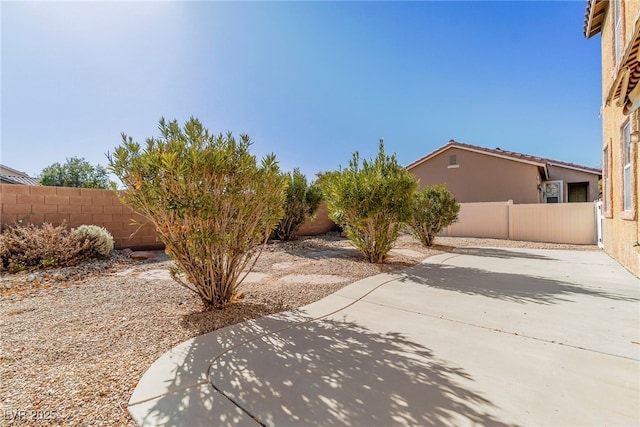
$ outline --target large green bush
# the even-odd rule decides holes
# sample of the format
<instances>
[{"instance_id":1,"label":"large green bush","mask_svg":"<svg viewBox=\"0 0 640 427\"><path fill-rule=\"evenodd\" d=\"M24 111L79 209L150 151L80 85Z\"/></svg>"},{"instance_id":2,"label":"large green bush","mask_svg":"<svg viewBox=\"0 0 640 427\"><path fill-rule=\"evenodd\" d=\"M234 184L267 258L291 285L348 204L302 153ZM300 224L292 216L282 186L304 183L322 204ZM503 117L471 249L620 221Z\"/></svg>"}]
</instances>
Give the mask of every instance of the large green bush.
<instances>
[{"instance_id":1,"label":"large green bush","mask_svg":"<svg viewBox=\"0 0 640 427\"><path fill-rule=\"evenodd\" d=\"M280 172L274 155L265 156L259 165L249 150L251 143L250 138L243 134L238 142L231 133L213 135L196 119L192 118L181 127L176 120L168 122L161 118L159 123L160 137L147 139L144 148L123 133L122 143L109 158L111 171L120 178L126 189L120 193L123 201L155 225L160 239L166 246L166 251L175 261L177 268L172 270L172 276L179 284L199 295L206 308L221 308L231 301L239 285L251 268L274 227L282 217L286 186L286 180Z\"/></svg>"},{"instance_id":2,"label":"large green bush","mask_svg":"<svg viewBox=\"0 0 640 427\"><path fill-rule=\"evenodd\" d=\"M93 166L83 158L72 157L67 159L65 164L55 163L43 169L40 175L39 181L43 185L50 186L71 187L94 188L107 189L110 185L106 169L99 165Z\"/></svg>"},{"instance_id":3,"label":"large green bush","mask_svg":"<svg viewBox=\"0 0 640 427\"><path fill-rule=\"evenodd\" d=\"M307 179L305 175L301 173L299 169L295 168L293 172L285 175L288 179L288 184L284 206L284 215L278 224L275 230L275 235L282 240L290 240L296 237L296 233L304 222L308 219L314 216L322 198L320 188L315 184L308 185Z\"/></svg>"},{"instance_id":4,"label":"large green bush","mask_svg":"<svg viewBox=\"0 0 640 427\"><path fill-rule=\"evenodd\" d=\"M425 246L432 246L436 235L444 228L458 220L458 215L460 206L444 184L428 186L416 194L413 200L412 216L409 222L413 235Z\"/></svg>"},{"instance_id":5,"label":"large green bush","mask_svg":"<svg viewBox=\"0 0 640 427\"><path fill-rule=\"evenodd\" d=\"M370 160L361 160L358 153L354 153L348 168L322 174L319 180L327 205L331 219L342 227L353 244L362 252L370 263L383 263L397 236L400 228L410 218L412 197L417 187L417 183L412 175L403 167L398 164L395 154L391 156L384 155L384 143L380 140L378 156Z\"/></svg>"}]
</instances>

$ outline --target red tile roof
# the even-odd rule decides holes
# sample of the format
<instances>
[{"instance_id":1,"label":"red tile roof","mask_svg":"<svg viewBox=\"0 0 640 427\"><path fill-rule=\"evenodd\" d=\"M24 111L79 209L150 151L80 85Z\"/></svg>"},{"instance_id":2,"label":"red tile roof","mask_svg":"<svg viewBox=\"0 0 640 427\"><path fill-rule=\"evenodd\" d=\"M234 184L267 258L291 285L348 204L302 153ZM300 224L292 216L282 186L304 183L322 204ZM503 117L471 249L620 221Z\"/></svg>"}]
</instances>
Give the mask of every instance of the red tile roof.
<instances>
[{"instance_id":1,"label":"red tile roof","mask_svg":"<svg viewBox=\"0 0 640 427\"><path fill-rule=\"evenodd\" d=\"M437 154L450 148L454 148L466 149L471 151L482 152L496 156L510 158L517 161L536 164L541 167L554 166L564 167L572 169L576 169L595 174L601 175L601 170L599 169L567 162L554 160L546 158L500 149L501 148L492 149L459 142L451 139L448 144L439 148L408 165L407 170L427 160Z\"/></svg>"}]
</instances>

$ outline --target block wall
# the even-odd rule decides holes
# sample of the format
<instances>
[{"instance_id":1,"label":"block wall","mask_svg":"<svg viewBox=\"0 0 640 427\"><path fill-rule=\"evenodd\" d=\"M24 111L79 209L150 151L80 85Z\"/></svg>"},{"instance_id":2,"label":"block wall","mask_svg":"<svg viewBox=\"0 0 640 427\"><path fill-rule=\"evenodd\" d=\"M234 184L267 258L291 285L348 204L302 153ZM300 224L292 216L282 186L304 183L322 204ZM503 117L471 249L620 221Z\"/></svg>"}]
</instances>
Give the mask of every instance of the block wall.
<instances>
[{"instance_id":1,"label":"block wall","mask_svg":"<svg viewBox=\"0 0 640 427\"><path fill-rule=\"evenodd\" d=\"M18 221L35 224L50 223L56 226L65 222L70 229L84 224L104 227L113 235L116 249L129 248L138 250L145 249L160 249L165 246L158 241L154 227L149 223L142 227L131 225L133 218L144 224L144 219L135 213L118 199L114 192L110 190L0 184L0 223L4 226ZM315 220L304 223L297 235L314 235L323 234L333 229L336 225L329 219L326 205L322 203L319 208Z\"/></svg>"},{"instance_id":2,"label":"block wall","mask_svg":"<svg viewBox=\"0 0 640 427\"><path fill-rule=\"evenodd\" d=\"M152 225L148 224L141 227L131 225L132 219L143 219L128 207L122 204L113 191L109 190L38 186L31 186L0 184L0 223L4 226L18 221L35 224L50 223L55 226L66 222L68 227L74 228L84 224L90 224L104 227L113 235L116 249L126 248L139 249L159 249L164 246L157 241L155 231Z\"/></svg>"}]
</instances>

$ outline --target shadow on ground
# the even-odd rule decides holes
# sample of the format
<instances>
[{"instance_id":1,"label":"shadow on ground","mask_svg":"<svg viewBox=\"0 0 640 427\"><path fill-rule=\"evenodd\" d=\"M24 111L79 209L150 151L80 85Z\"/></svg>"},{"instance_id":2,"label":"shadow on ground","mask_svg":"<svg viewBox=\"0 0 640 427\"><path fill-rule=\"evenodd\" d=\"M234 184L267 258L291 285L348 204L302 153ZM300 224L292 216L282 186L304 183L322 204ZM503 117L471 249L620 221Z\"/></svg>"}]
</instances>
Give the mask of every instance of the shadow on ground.
<instances>
[{"instance_id":1,"label":"shadow on ground","mask_svg":"<svg viewBox=\"0 0 640 427\"><path fill-rule=\"evenodd\" d=\"M639 301L638 298L550 279L520 274L491 272L482 269L433 264L419 264L400 272L400 281L426 285L436 288L472 295L479 295L519 303L527 303L552 304L564 301L574 301L572 295L584 295L622 301Z\"/></svg>"},{"instance_id":2,"label":"shadow on ground","mask_svg":"<svg viewBox=\"0 0 640 427\"><path fill-rule=\"evenodd\" d=\"M454 248L452 252L457 254L466 255L486 257L506 259L519 258L537 260L554 260L554 258L538 254L515 250L507 250L491 248L464 247L462 248Z\"/></svg>"},{"instance_id":3,"label":"shadow on ground","mask_svg":"<svg viewBox=\"0 0 640 427\"><path fill-rule=\"evenodd\" d=\"M231 425L256 421L264 425L324 425L375 426L410 425L433 426L469 424L486 425L506 425L491 415L496 406L473 389L473 378L462 369L436 357L431 350L410 340L400 333L375 333L355 323L330 320L321 320L300 324L280 319L279 326L273 319L269 329L279 331L236 346L243 338L261 333L259 328L250 322L235 330L227 329L216 332L217 344L232 349L214 360L209 369L209 378L214 387L227 398L211 390L210 385L203 384L157 400L149 410L155 420L184 420L185 413L208 414L205 423L214 422L218 425ZM175 376L169 387L178 391L195 375L191 367L208 351L206 341L197 339L190 348L184 362L176 366ZM230 406L227 397L246 412Z\"/></svg>"},{"instance_id":4,"label":"shadow on ground","mask_svg":"<svg viewBox=\"0 0 640 427\"><path fill-rule=\"evenodd\" d=\"M463 370L435 357L431 350L408 339L400 333L374 333L355 323L330 320L322 320L290 328L246 344L222 356L213 363L209 371L212 385L235 401L260 422L266 425L354 425L370 426L413 425L429 426L455 424L467 420L481 425L502 424L486 412L495 406L469 387L474 380Z\"/></svg>"},{"instance_id":5,"label":"shadow on ground","mask_svg":"<svg viewBox=\"0 0 640 427\"><path fill-rule=\"evenodd\" d=\"M224 309L224 316L221 316L222 311L215 309L204 311L195 311L182 317L181 326L185 329L189 331L190 335L195 336L205 334L224 327L235 324L281 312L288 309L281 304L275 303L269 304L253 303L242 301L242 302L231 304Z\"/></svg>"}]
</instances>

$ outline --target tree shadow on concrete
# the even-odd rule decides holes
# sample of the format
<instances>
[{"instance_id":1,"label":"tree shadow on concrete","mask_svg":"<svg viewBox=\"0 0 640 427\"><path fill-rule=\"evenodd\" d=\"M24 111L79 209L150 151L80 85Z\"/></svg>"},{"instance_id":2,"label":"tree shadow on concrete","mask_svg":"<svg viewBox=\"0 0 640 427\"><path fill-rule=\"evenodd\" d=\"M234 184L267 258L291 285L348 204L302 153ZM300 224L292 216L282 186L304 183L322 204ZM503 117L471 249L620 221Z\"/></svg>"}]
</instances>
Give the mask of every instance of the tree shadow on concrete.
<instances>
[{"instance_id":1,"label":"tree shadow on concrete","mask_svg":"<svg viewBox=\"0 0 640 427\"><path fill-rule=\"evenodd\" d=\"M320 320L283 330L245 344L225 354L213 362L209 371L211 381L215 388L229 397L262 424L279 426L288 425L318 425L381 426L404 425L437 426L470 423L481 425L506 425L490 414L496 406L473 389L473 379L464 370L436 357L431 350L396 332L375 333L355 323L330 320Z\"/></svg>"},{"instance_id":2,"label":"tree shadow on concrete","mask_svg":"<svg viewBox=\"0 0 640 427\"><path fill-rule=\"evenodd\" d=\"M506 259L520 258L538 260L555 260L553 258L543 255L517 250L507 250L492 248L462 247L464 248L455 248L451 251L456 254L486 257Z\"/></svg>"},{"instance_id":3,"label":"tree shadow on concrete","mask_svg":"<svg viewBox=\"0 0 640 427\"><path fill-rule=\"evenodd\" d=\"M134 418L142 425L248 425L299 426L316 425L379 426L410 425L433 426L466 424L487 425L506 425L494 416L495 405L472 388L474 381L465 370L437 357L431 350L412 341L400 333L375 333L355 323L330 320L318 320L300 324L301 314L293 315L289 312L227 328L193 339L172 363L163 363L172 370L157 392L167 389L173 392L133 405L145 414Z\"/></svg>"},{"instance_id":4,"label":"tree shadow on concrete","mask_svg":"<svg viewBox=\"0 0 640 427\"><path fill-rule=\"evenodd\" d=\"M260 425L211 386L208 376L208 370L212 360L226 350L275 329L279 329L292 323L281 315L254 320L224 328L187 340L161 356L149 369L140 380L129 403L128 410L133 419L141 426L219 426ZM205 317L186 316L185 320L190 328L204 330L210 327L210 321Z\"/></svg>"},{"instance_id":5,"label":"tree shadow on concrete","mask_svg":"<svg viewBox=\"0 0 640 427\"><path fill-rule=\"evenodd\" d=\"M596 289L550 279L521 274L503 273L487 271L482 269L436 264L418 264L401 272L399 281L411 282L441 289L458 292L470 295L478 295L512 302L523 303L553 304L563 301L573 302L572 295L584 295L621 301L639 301L639 299L625 295Z\"/></svg>"}]
</instances>

